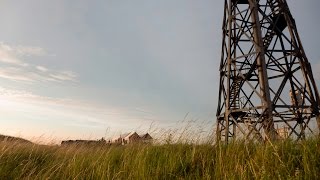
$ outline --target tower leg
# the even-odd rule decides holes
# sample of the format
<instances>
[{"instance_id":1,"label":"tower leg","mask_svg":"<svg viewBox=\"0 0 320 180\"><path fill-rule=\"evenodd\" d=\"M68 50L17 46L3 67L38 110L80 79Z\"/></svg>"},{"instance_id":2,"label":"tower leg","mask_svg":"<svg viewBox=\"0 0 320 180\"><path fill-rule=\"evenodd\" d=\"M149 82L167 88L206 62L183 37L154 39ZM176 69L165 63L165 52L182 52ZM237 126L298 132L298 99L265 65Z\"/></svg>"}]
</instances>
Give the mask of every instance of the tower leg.
<instances>
[{"instance_id":1,"label":"tower leg","mask_svg":"<svg viewBox=\"0 0 320 180\"><path fill-rule=\"evenodd\" d=\"M320 135L320 114L318 114L316 118L318 128L319 132L319 137Z\"/></svg>"},{"instance_id":2,"label":"tower leg","mask_svg":"<svg viewBox=\"0 0 320 180\"><path fill-rule=\"evenodd\" d=\"M255 47L257 54L257 62L259 77L260 88L260 92L262 96L261 100L264 107L264 111L263 124L266 135L267 140L275 140L276 138L276 134L274 126L272 111L272 104L270 95L270 91L266 66L265 54L264 49L262 34L260 24L258 12L257 8L258 9L256 0L249 0L249 4L252 14L251 18L253 23L254 23L253 28L253 33L255 42Z\"/></svg>"}]
</instances>

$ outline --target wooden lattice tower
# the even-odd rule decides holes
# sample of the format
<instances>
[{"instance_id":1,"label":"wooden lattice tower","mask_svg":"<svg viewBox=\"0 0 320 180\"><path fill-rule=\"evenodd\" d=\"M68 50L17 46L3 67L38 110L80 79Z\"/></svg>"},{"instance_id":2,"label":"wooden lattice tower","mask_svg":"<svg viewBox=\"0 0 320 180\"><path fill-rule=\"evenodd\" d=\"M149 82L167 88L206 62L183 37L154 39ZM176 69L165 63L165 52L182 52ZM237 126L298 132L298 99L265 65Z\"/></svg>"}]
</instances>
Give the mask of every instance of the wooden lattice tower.
<instances>
[{"instance_id":1,"label":"wooden lattice tower","mask_svg":"<svg viewBox=\"0 0 320 180\"><path fill-rule=\"evenodd\" d=\"M217 137L218 141L229 141L239 136L249 139L264 140L268 139L273 140L281 138L278 129L287 129L286 138L300 139L305 138L306 134L315 132L319 130L320 123L319 108L319 95L312 72L310 63L308 61L298 34L295 22L289 10L286 0L225 0L225 5L223 23L223 29L222 54L220 68L220 80L219 99L217 111Z\"/></svg>"}]
</instances>

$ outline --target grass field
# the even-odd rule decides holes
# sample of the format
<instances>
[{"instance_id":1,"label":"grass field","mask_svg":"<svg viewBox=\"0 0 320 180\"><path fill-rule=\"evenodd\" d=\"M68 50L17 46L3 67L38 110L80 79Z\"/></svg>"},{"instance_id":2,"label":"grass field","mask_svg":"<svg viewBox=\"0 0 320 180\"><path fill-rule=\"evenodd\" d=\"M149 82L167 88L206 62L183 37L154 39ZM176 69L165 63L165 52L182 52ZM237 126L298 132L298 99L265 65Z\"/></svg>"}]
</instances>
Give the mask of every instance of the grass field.
<instances>
[{"instance_id":1,"label":"grass field","mask_svg":"<svg viewBox=\"0 0 320 180\"><path fill-rule=\"evenodd\" d=\"M0 142L0 179L253 179L320 179L320 140L315 138L300 142L288 141L262 144L238 142L227 145L214 146L207 144L198 145L182 144L144 145L140 144L124 146L86 147L67 147L12 143Z\"/></svg>"}]
</instances>

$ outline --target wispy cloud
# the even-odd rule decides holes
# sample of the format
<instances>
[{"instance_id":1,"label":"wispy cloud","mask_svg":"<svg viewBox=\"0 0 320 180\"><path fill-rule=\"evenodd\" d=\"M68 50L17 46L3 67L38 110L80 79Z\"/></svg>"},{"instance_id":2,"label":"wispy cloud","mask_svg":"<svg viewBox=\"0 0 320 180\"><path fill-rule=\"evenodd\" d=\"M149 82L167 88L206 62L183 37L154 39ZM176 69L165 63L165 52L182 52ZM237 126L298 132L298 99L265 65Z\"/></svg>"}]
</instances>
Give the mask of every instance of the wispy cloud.
<instances>
[{"instance_id":1,"label":"wispy cloud","mask_svg":"<svg viewBox=\"0 0 320 180\"><path fill-rule=\"evenodd\" d=\"M52 74L49 75L51 78L57 81L76 81L77 76L78 75L71 71L62 71L60 72L56 72Z\"/></svg>"},{"instance_id":2,"label":"wispy cloud","mask_svg":"<svg viewBox=\"0 0 320 180\"><path fill-rule=\"evenodd\" d=\"M147 120L143 120L140 118L144 116L152 119L151 114L144 112L138 112L134 109L118 108L117 107L104 105L78 100L62 98L56 98L37 95L27 91L14 90L0 87L0 104L1 110L8 109L7 113L11 113L15 116L19 116L19 118L23 118L23 114L31 114L35 117L41 118L42 117L48 120L61 120L65 125L76 124L82 125L93 124L100 126L105 125L114 128L125 126L124 128L136 127ZM22 109L25 113L21 113Z\"/></svg>"},{"instance_id":3,"label":"wispy cloud","mask_svg":"<svg viewBox=\"0 0 320 180\"><path fill-rule=\"evenodd\" d=\"M35 81L37 74L28 72L25 71L24 68L16 67L0 67L0 77L3 78L15 81L33 82Z\"/></svg>"},{"instance_id":4,"label":"wispy cloud","mask_svg":"<svg viewBox=\"0 0 320 180\"><path fill-rule=\"evenodd\" d=\"M39 69L39 68L31 66L27 66L29 67L0 67L0 78L3 78L8 79L14 81L22 81L27 83L42 82L67 82L65 81L72 82L77 82L77 76L74 72L68 71L57 71L49 70L46 68Z\"/></svg>"},{"instance_id":5,"label":"wispy cloud","mask_svg":"<svg viewBox=\"0 0 320 180\"><path fill-rule=\"evenodd\" d=\"M39 65L31 64L25 61L25 57L30 56L47 56L49 55L44 48L38 47L24 46L18 45L20 46L14 46L1 42L0 45L0 64L3 67L0 67L0 77L3 78L15 81L32 82L42 81L61 82L68 81L77 82L77 74L69 70L55 70Z\"/></svg>"},{"instance_id":6,"label":"wispy cloud","mask_svg":"<svg viewBox=\"0 0 320 180\"><path fill-rule=\"evenodd\" d=\"M48 70L48 69L42 66L36 66L36 69L40 70L38 71L47 72Z\"/></svg>"},{"instance_id":7,"label":"wispy cloud","mask_svg":"<svg viewBox=\"0 0 320 180\"><path fill-rule=\"evenodd\" d=\"M14 48L15 52L19 55L22 56L44 56L49 55L46 51L46 50L40 47L32 47L22 46L18 46Z\"/></svg>"},{"instance_id":8,"label":"wispy cloud","mask_svg":"<svg viewBox=\"0 0 320 180\"><path fill-rule=\"evenodd\" d=\"M6 44L2 43L0 43L0 62L10 64L24 66L28 65L22 61L16 56L16 52L15 52L14 48Z\"/></svg>"}]
</instances>

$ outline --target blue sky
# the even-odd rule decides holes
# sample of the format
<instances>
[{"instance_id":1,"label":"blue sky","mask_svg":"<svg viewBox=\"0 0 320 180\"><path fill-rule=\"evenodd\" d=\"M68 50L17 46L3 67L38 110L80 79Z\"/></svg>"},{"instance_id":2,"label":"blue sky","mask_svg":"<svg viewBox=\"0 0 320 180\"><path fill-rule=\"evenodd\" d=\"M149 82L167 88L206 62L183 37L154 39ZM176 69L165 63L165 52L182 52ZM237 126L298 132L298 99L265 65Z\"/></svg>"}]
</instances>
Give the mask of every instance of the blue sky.
<instances>
[{"instance_id":1,"label":"blue sky","mask_svg":"<svg viewBox=\"0 0 320 180\"><path fill-rule=\"evenodd\" d=\"M114 133L136 130L145 131L152 123L159 127L169 128L174 126L188 114L187 119L209 122L206 128L210 129L214 124L218 90L218 66L220 62L221 30L223 11L223 1L203 0L138 0L134 1L124 0L65 1L35 0L24 1L12 0L0 0L0 122L0 133L21 136L30 138L44 136L60 139L67 138L98 138L104 135L107 128ZM316 7L320 7L320 2L315 0L304 1L287 0L296 22L306 53L313 65L316 77L320 77L320 54L318 49L320 38L318 34L320 14Z\"/></svg>"}]
</instances>

